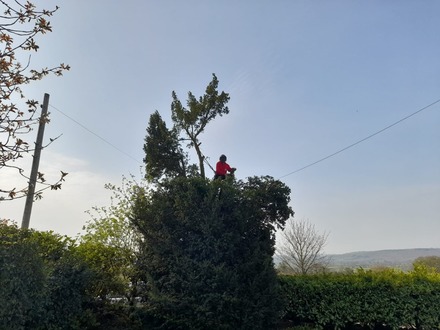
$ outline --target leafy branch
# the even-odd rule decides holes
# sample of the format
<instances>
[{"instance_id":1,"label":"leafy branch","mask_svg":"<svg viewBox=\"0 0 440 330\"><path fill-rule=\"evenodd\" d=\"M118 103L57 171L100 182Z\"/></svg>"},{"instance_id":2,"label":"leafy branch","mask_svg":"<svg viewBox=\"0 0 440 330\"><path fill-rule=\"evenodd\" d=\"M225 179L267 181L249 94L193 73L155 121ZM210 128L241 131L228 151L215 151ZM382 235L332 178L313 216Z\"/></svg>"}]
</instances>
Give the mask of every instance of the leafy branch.
<instances>
[{"instance_id":1,"label":"leafy branch","mask_svg":"<svg viewBox=\"0 0 440 330\"><path fill-rule=\"evenodd\" d=\"M0 15L0 170L8 168L16 169L21 176L23 176L22 168L13 164L16 160L33 151L31 144L26 138L36 125L42 121L49 122L49 117L37 117L36 113L39 105L38 101L26 98L23 91L23 86L42 79L50 74L60 76L66 71L70 70L70 66L63 63L53 67L35 68L31 67L31 53L40 50L37 41L37 37L53 31L49 19L59 8L50 10L44 9L39 10L30 0L25 2L0 0L0 5L3 9ZM0 201L9 200L25 196L27 189L23 189L0 187ZM58 181L51 184L45 183L46 187L38 190L35 197L40 198L42 191L49 189L56 190L61 188L61 182L65 180L63 174ZM28 59L23 63L19 60L23 58ZM18 105L11 100L18 100Z\"/></svg>"}]
</instances>

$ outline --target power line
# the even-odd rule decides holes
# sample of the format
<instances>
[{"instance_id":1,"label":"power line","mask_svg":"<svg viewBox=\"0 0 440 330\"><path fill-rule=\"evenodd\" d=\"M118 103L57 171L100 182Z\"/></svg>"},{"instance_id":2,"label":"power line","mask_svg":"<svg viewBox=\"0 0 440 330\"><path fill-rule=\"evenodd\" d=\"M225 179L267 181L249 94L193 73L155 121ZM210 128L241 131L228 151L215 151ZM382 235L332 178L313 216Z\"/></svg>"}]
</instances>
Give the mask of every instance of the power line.
<instances>
[{"instance_id":1,"label":"power line","mask_svg":"<svg viewBox=\"0 0 440 330\"><path fill-rule=\"evenodd\" d=\"M324 161L357 145L383 132L404 121L425 110L431 107L440 102L440 98L432 103L420 109L401 119L372 134L335 152L318 160L313 162L294 171L288 173L278 178L280 179L291 175L306 169L319 163Z\"/></svg>"},{"instance_id":2,"label":"power line","mask_svg":"<svg viewBox=\"0 0 440 330\"><path fill-rule=\"evenodd\" d=\"M65 113L61 111L61 110L50 104L48 105L69 119L74 122L93 135L112 147L113 148L126 156L130 158L139 164L141 164L137 159L132 156L116 146L91 130L76 120Z\"/></svg>"}]
</instances>

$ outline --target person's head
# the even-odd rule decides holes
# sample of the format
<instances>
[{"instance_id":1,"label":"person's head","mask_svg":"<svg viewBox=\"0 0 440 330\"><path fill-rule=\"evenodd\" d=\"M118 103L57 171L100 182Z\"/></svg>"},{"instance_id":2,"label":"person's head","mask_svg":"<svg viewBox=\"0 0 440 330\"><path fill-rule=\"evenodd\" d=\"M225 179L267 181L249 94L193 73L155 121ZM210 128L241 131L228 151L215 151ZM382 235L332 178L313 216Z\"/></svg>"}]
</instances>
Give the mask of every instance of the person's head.
<instances>
[{"instance_id":1,"label":"person's head","mask_svg":"<svg viewBox=\"0 0 440 330\"><path fill-rule=\"evenodd\" d=\"M226 162L227 158L226 156L222 154L219 159L221 162Z\"/></svg>"}]
</instances>

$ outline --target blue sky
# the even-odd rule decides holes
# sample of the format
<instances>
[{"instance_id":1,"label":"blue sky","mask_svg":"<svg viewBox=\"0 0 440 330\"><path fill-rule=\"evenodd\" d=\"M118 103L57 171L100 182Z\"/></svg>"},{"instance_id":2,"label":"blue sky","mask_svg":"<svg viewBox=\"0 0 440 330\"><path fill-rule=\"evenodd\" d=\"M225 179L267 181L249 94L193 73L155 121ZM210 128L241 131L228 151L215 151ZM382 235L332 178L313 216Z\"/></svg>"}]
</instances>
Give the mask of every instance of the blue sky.
<instances>
[{"instance_id":1,"label":"blue sky","mask_svg":"<svg viewBox=\"0 0 440 330\"><path fill-rule=\"evenodd\" d=\"M50 8L57 4L61 7L52 19L53 32L40 40L40 50L33 58L33 64L48 66L66 62L73 68L61 78L52 77L26 87L28 95L42 100L44 92L50 94L51 123L46 129L46 138L64 134L43 153L41 167L46 172L62 170L70 173L61 192L47 192L42 200L34 205L31 226L74 236L89 218L85 211L95 205L109 205L109 195L103 187L104 183L120 184L122 175L139 175L144 155L142 148L149 116L157 109L168 122L170 118L171 91L175 91L184 103L188 91L201 95L214 72L220 80L220 89L230 93L230 114L211 122L201 139L203 152L214 164L220 154L226 154L230 164L238 168L237 176L242 179L254 175L270 175L283 180L292 190L292 203L296 219L308 219L320 231L330 232L326 253L340 253L353 251L440 246L437 234L440 230L440 104L435 105L358 145L315 165L293 174L286 175L354 143L440 99L440 22L436 14L440 9L438 1L184 1L68 1L38 0L37 4ZM0 206L0 215L21 221L23 202L18 200ZM96 135L92 134L63 113L85 126Z\"/></svg>"}]
</instances>

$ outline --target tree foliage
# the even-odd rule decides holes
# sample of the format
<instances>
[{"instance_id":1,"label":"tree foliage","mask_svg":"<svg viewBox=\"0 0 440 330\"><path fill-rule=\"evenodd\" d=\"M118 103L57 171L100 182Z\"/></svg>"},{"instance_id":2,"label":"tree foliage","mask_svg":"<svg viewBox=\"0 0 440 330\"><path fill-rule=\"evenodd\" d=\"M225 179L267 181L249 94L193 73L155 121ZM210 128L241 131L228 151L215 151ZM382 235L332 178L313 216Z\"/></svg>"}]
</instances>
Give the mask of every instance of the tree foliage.
<instances>
[{"instance_id":1,"label":"tree foliage","mask_svg":"<svg viewBox=\"0 0 440 330\"><path fill-rule=\"evenodd\" d=\"M208 123L217 117L229 113L229 109L226 105L230 99L229 94L224 92L218 93L218 85L219 81L214 73L213 78L206 88L205 95L201 96L197 99L191 92L188 92L187 108L184 107L174 91L172 92L173 101L171 106L172 118L176 126L184 131L187 140L189 140L189 146L195 148L199 162L200 174L203 179L205 177L204 164L204 157L200 148L201 143L198 136L204 131Z\"/></svg>"},{"instance_id":2,"label":"tree foliage","mask_svg":"<svg viewBox=\"0 0 440 330\"><path fill-rule=\"evenodd\" d=\"M171 116L173 123L173 128L169 130L157 111L150 116L144 148L146 155L144 160L147 170L146 175L149 180L158 180L163 176L167 177L184 176L193 173L194 165L188 166L187 157L181 146L181 142L186 141L189 148L194 148L197 154L199 175L205 179L204 156L201 150L201 145L200 136L204 131L208 123L217 117L225 115L229 113L229 109L226 105L230 99L228 93L222 92L218 93L218 79L214 73L212 80L206 88L205 94L197 99L191 92L188 92L187 107L183 106L176 93L172 92Z\"/></svg>"},{"instance_id":3,"label":"tree foliage","mask_svg":"<svg viewBox=\"0 0 440 330\"><path fill-rule=\"evenodd\" d=\"M201 149L201 135L212 120L229 113L228 107L229 95L224 92L218 93L218 78L213 73L213 79L208 85L203 96L196 98L192 93L188 92L187 107L183 106L176 93L172 92L171 117L174 126L169 130L157 111L151 115L144 146L147 180L156 183L136 196L131 219L142 235L138 265L142 280L147 286L143 295L148 311L158 318L162 329L260 329L273 328L278 319L279 305L276 276L273 261L276 228L283 228L286 220L294 213L288 205L290 198L290 189L281 182L270 177L250 177L246 181L226 180L207 181L204 168L205 159ZM181 144L185 142L197 152L198 164L188 164L188 159Z\"/></svg>"},{"instance_id":4,"label":"tree foliage","mask_svg":"<svg viewBox=\"0 0 440 330\"><path fill-rule=\"evenodd\" d=\"M180 145L178 136L178 132L175 128L170 130L167 127L165 122L157 110L150 116L149 124L147 130L147 135L145 139L144 149L145 155L144 162L146 165L146 171L147 179L151 181L157 180L164 176L169 177L186 176L187 158Z\"/></svg>"},{"instance_id":5,"label":"tree foliage","mask_svg":"<svg viewBox=\"0 0 440 330\"><path fill-rule=\"evenodd\" d=\"M414 268L416 268L422 266L427 267L432 269L438 273L440 273L440 257L438 256L427 256L425 257L420 257L415 260L413 264Z\"/></svg>"},{"instance_id":6,"label":"tree foliage","mask_svg":"<svg viewBox=\"0 0 440 330\"><path fill-rule=\"evenodd\" d=\"M79 237L78 252L94 271L96 276L92 290L95 296L105 299L109 296L126 297L132 304L137 294L139 276L135 267L138 256L140 235L130 222L133 199L138 193L146 188L144 181L136 182L132 176L131 180L123 176L122 186L118 187L114 185L108 184L104 187L112 192L111 203L110 207L95 207L89 212L91 219L84 227L85 233Z\"/></svg>"},{"instance_id":7,"label":"tree foliage","mask_svg":"<svg viewBox=\"0 0 440 330\"><path fill-rule=\"evenodd\" d=\"M43 263L42 259L38 255L35 244L29 241L30 232L20 232L16 227L3 224L0 227L0 298L0 329L12 328L17 329L24 329L35 324L34 322L39 319L44 307L45 294L44 290L45 278Z\"/></svg>"},{"instance_id":8,"label":"tree foliage","mask_svg":"<svg viewBox=\"0 0 440 330\"><path fill-rule=\"evenodd\" d=\"M70 238L49 232L39 232L31 230L19 229L13 225L0 224L0 329L80 329L87 320L87 305L91 300L88 291L94 275L76 253L74 243Z\"/></svg>"},{"instance_id":9,"label":"tree foliage","mask_svg":"<svg viewBox=\"0 0 440 330\"><path fill-rule=\"evenodd\" d=\"M277 319L278 305L276 277L272 259L275 242L275 228L282 227L293 212L288 205L290 189L282 183L270 177L254 177L245 182L208 181L202 178L192 177L171 180L145 193L139 194L134 207L133 221L143 236L139 266L148 288L145 299L156 315L162 318L165 328L174 329L259 329L272 328Z\"/></svg>"},{"instance_id":10,"label":"tree foliage","mask_svg":"<svg viewBox=\"0 0 440 330\"><path fill-rule=\"evenodd\" d=\"M440 303L440 275L422 267L416 267L414 271L408 272L392 269L377 271L358 269L350 274L338 273L329 273L306 275L286 275L278 276L285 301L285 319L298 324L305 323L312 324L314 329L439 329L440 317L438 307Z\"/></svg>"},{"instance_id":11,"label":"tree foliage","mask_svg":"<svg viewBox=\"0 0 440 330\"><path fill-rule=\"evenodd\" d=\"M298 221L290 219L281 235L281 240L279 244L278 253L281 260L281 266L283 271L288 273L307 274L316 271L321 270L326 267L327 262L326 258L323 254L323 249L327 241L328 235L327 233L321 233L317 232L313 224L306 220Z\"/></svg>"},{"instance_id":12,"label":"tree foliage","mask_svg":"<svg viewBox=\"0 0 440 330\"><path fill-rule=\"evenodd\" d=\"M49 19L56 11L58 7L52 10L39 9L31 2L22 3L18 1L0 1L1 12L0 17L0 170L8 168L15 170L22 176L28 180L22 169L14 162L33 150L33 144L25 139L32 130L40 121L49 122L49 118L38 117L37 112L39 102L32 99L27 99L23 90L23 86L32 82L40 80L51 73L61 77L63 72L70 69L69 65L62 64L49 68L32 68L31 63L31 53L38 51L37 37L52 31ZM28 188L12 187L0 187L0 200L8 200L25 196ZM43 184L43 188L36 191L36 198L41 197L41 191L50 187L59 187L63 178L63 174L58 182L50 184L45 182L44 174L40 173L38 183Z\"/></svg>"}]
</instances>

